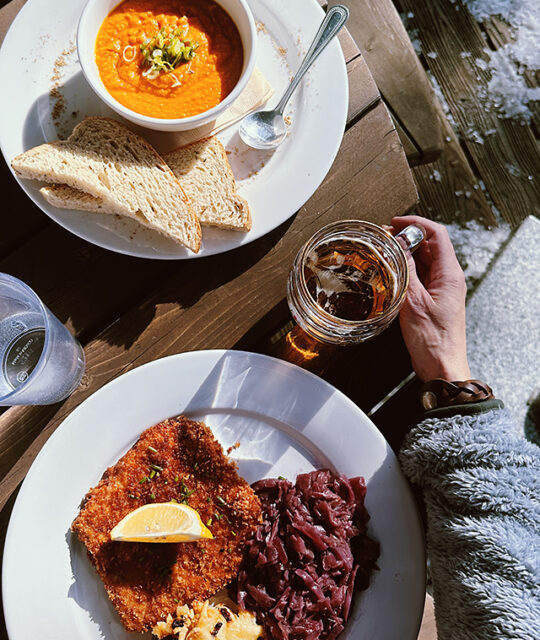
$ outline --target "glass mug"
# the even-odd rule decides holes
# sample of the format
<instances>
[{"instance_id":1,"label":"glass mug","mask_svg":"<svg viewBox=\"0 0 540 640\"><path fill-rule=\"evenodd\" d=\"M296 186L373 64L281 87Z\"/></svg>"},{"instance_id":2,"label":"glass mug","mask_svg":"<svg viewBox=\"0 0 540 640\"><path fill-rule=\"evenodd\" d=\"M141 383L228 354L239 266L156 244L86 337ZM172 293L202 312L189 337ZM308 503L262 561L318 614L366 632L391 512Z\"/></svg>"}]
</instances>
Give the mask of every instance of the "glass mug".
<instances>
[{"instance_id":1,"label":"glass mug","mask_svg":"<svg viewBox=\"0 0 540 640\"><path fill-rule=\"evenodd\" d=\"M376 336L389 326L398 314L406 295L409 279L406 251L412 252L425 238L425 230L417 225L409 225L395 236L376 224L354 220L347 220L329 224L314 234L298 252L289 275L287 286L287 299L291 313L296 323L310 336L320 342L343 345L357 344Z\"/></svg>"}]
</instances>

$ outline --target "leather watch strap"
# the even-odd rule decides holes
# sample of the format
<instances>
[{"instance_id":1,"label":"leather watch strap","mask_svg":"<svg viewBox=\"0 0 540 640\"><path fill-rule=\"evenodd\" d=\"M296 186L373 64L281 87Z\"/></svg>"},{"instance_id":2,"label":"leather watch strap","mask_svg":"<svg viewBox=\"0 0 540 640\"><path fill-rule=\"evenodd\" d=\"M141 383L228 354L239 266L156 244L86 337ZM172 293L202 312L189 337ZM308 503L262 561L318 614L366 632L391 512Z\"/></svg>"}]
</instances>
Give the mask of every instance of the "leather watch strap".
<instances>
[{"instance_id":1,"label":"leather watch strap","mask_svg":"<svg viewBox=\"0 0 540 640\"><path fill-rule=\"evenodd\" d=\"M442 379L435 379L425 383L422 387L420 392L421 402L424 409L429 410L437 408L471 403L475 403L494 398L492 390L487 384L479 380L454 381L452 382Z\"/></svg>"}]
</instances>

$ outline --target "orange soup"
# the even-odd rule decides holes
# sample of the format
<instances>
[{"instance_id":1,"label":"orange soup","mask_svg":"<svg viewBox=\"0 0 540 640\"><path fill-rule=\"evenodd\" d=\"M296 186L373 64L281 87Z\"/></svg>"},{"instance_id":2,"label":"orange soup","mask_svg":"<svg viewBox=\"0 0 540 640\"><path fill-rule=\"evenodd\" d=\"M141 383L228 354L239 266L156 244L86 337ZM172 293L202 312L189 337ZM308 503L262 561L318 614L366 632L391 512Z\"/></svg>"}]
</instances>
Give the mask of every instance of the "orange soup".
<instances>
[{"instance_id":1,"label":"orange soup","mask_svg":"<svg viewBox=\"0 0 540 640\"><path fill-rule=\"evenodd\" d=\"M156 118L173 119L197 115L217 105L232 91L240 76L243 64L243 48L239 32L229 15L214 0L125 0L114 9L103 22L96 40L95 56L101 79L109 92L119 103L140 114Z\"/></svg>"}]
</instances>

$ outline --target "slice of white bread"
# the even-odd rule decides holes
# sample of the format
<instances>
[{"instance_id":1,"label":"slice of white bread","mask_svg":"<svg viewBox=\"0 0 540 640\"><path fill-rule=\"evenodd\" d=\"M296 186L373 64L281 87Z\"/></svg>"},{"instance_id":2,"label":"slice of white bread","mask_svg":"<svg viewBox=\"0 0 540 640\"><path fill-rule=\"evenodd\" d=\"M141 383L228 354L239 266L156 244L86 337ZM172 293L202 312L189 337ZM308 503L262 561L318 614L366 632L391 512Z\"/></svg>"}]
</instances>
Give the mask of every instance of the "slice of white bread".
<instances>
[{"instance_id":1,"label":"slice of white bread","mask_svg":"<svg viewBox=\"0 0 540 640\"><path fill-rule=\"evenodd\" d=\"M109 212L128 216L186 246L194 252L199 252L201 241L200 224L180 183L165 162L145 140L117 121L107 118L89 117L77 125L68 139L41 145L29 150L13 159L10 165L20 177L61 184L83 192L87 210L94 207L93 196L101 207Z\"/></svg>"},{"instance_id":2,"label":"slice of white bread","mask_svg":"<svg viewBox=\"0 0 540 640\"><path fill-rule=\"evenodd\" d=\"M165 160L182 184L202 225L215 226L226 229L234 229L248 232L251 228L251 217L247 201L237 194L235 179L224 148L217 137L213 136L185 146L163 155Z\"/></svg>"},{"instance_id":3,"label":"slice of white bread","mask_svg":"<svg viewBox=\"0 0 540 640\"><path fill-rule=\"evenodd\" d=\"M216 137L210 137L167 153L163 157L181 183L184 190L189 198L195 213L203 226L214 226L232 230L249 231L251 227L251 217L247 201L237 194L235 180L224 147ZM94 211L108 211L107 204L101 199L64 185L53 185L41 189L41 193L49 203L56 207Z\"/></svg>"}]
</instances>

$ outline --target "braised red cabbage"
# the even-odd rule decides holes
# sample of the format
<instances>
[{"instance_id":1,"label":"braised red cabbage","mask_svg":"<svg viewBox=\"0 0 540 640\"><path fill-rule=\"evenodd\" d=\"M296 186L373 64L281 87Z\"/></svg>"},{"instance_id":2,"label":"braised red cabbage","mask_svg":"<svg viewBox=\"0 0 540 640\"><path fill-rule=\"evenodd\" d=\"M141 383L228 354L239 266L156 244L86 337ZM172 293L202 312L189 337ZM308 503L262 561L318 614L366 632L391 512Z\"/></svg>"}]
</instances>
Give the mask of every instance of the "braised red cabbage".
<instances>
[{"instance_id":1,"label":"braised red cabbage","mask_svg":"<svg viewBox=\"0 0 540 640\"><path fill-rule=\"evenodd\" d=\"M333 640L341 633L348 618L354 591L366 589L379 554L379 545L367 536L366 527L369 517L364 505L366 486L363 478L347 479L328 470L321 470L297 476L295 485L284 479L265 479L254 484L253 488L262 502L263 520L252 540L248 543L238 577L232 587L232 594L241 608L254 611L268 638L275 640Z\"/></svg>"}]
</instances>

